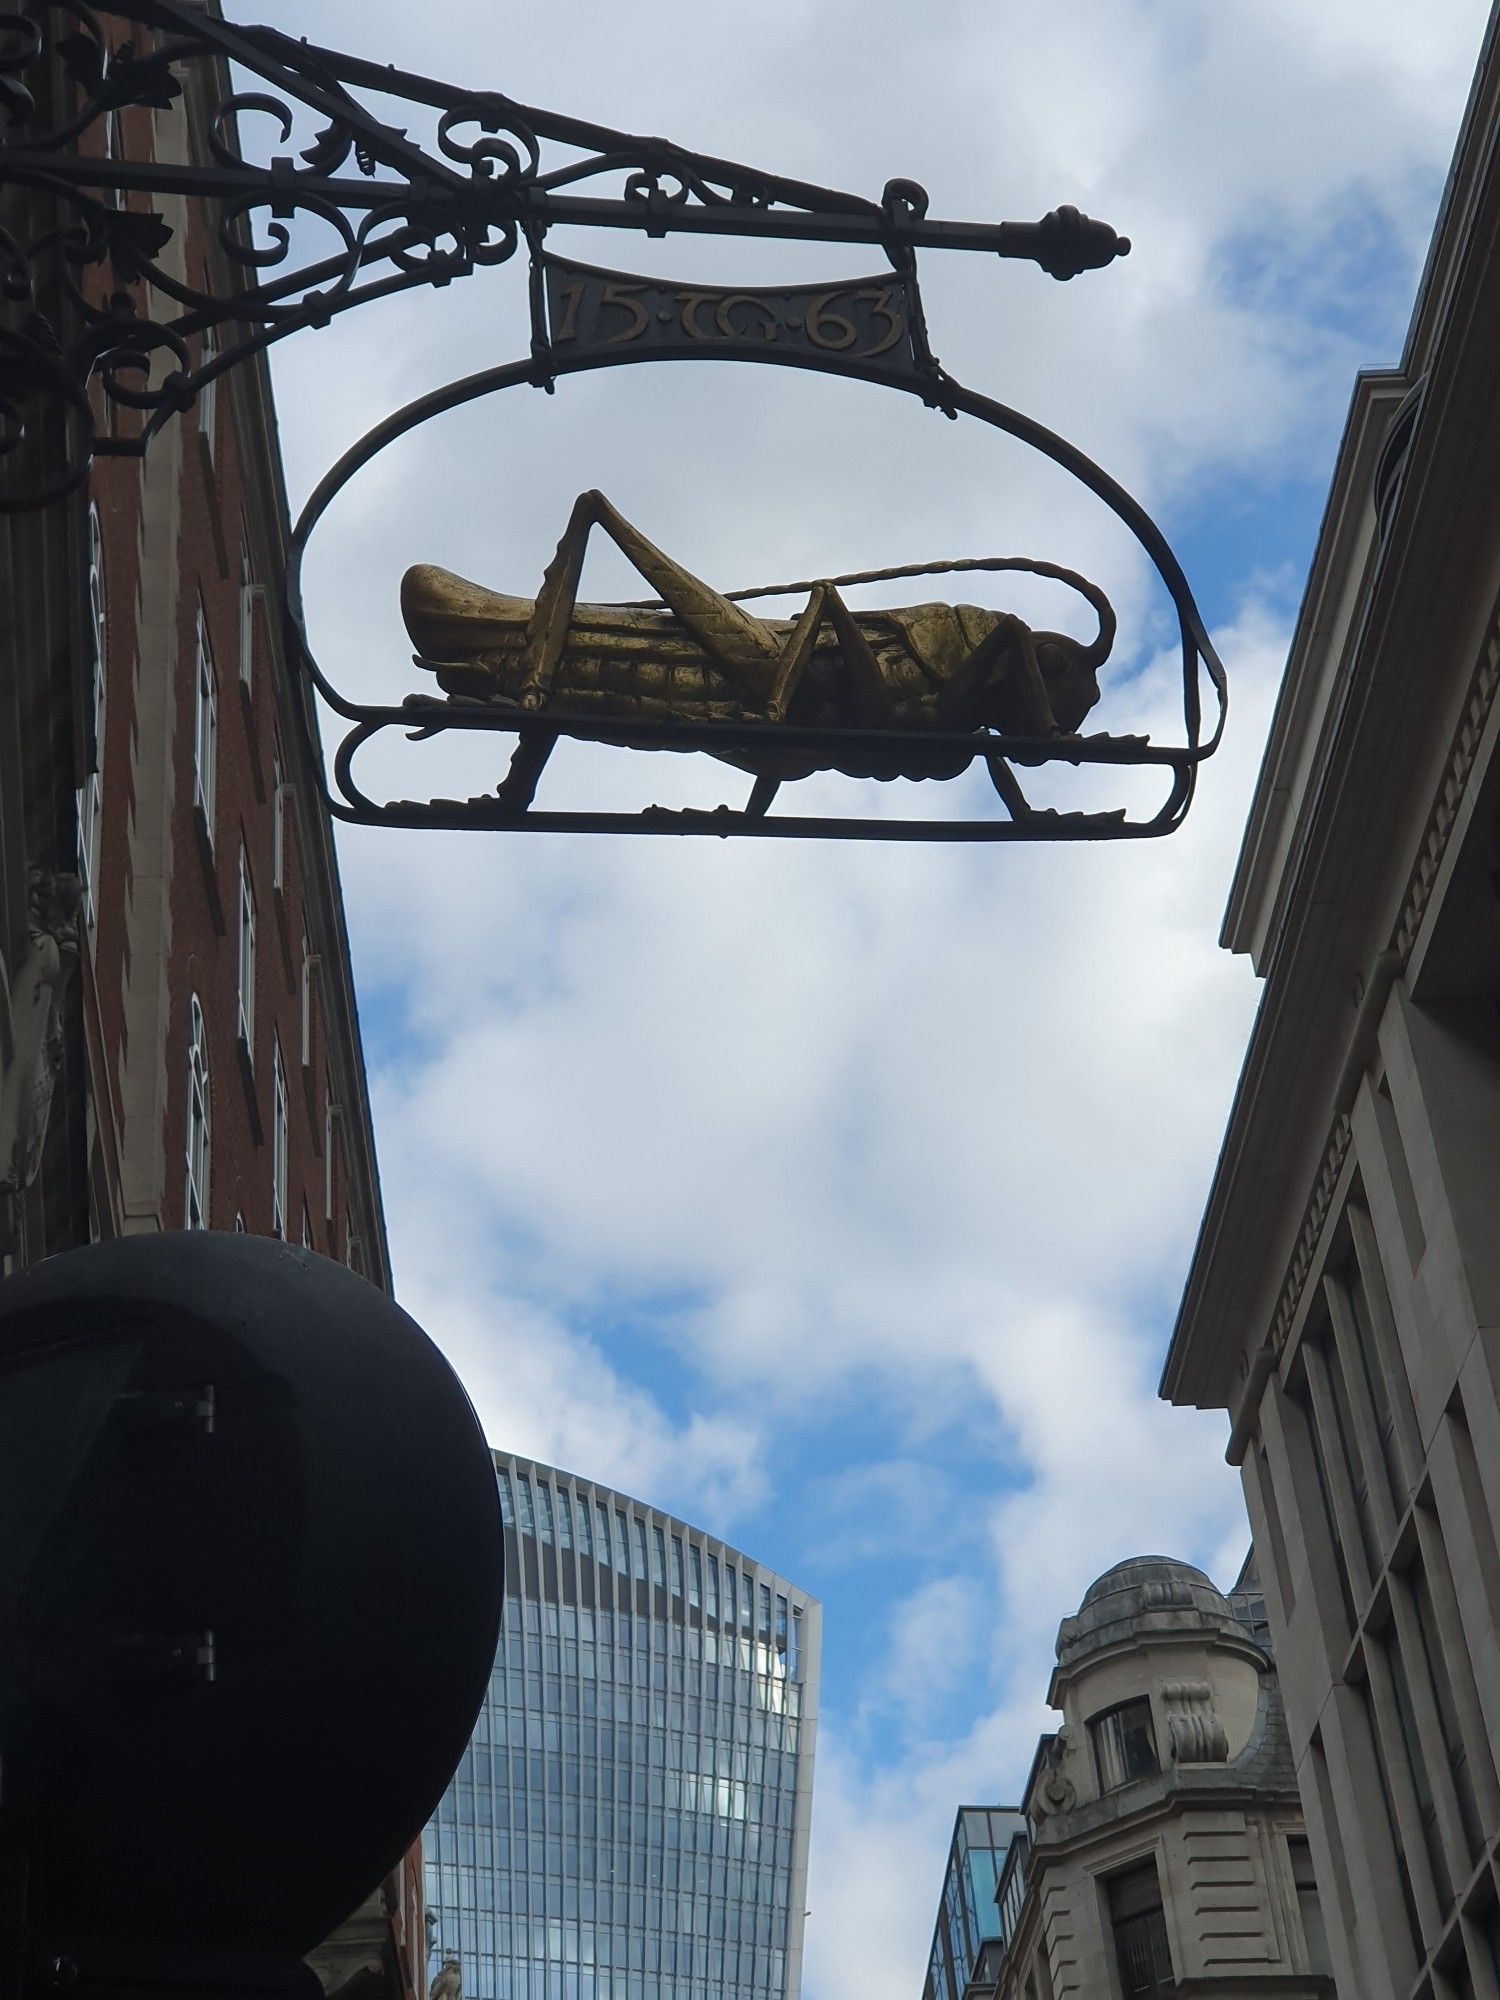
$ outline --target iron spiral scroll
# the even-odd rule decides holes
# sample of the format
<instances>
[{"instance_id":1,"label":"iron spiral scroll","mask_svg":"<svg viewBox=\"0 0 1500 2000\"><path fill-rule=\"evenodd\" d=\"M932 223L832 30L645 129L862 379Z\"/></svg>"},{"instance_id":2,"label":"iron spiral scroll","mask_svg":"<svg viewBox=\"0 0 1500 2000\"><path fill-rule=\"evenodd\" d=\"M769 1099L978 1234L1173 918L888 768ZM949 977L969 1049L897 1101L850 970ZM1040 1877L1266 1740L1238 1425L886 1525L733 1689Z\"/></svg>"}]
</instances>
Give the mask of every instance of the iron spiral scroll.
<instances>
[{"instance_id":1,"label":"iron spiral scroll","mask_svg":"<svg viewBox=\"0 0 1500 2000\"><path fill-rule=\"evenodd\" d=\"M894 179L874 201L418 75L260 27L238 26L183 0L28 0L0 15L0 511L20 511L67 500L100 455L137 456L218 377L302 329L321 328L364 302L425 285L437 289L514 260L528 271L532 351L398 409L350 450L322 481L296 525L289 551L285 627L298 670L348 728L334 754L325 800L336 817L379 824L638 833L949 840L1136 838L1171 832L1190 806L1197 768L1222 737L1226 679L1182 571L1158 528L1122 488L1061 436L954 380L931 353L918 284L917 252L939 248L1030 261L1060 281L1106 266L1131 246L1110 227L1063 205L1037 223L938 221L916 183ZM988 766L1006 812L976 819L815 818L758 809L620 814L518 808L503 797L376 801L354 779L357 752L390 728L427 740L456 730L502 732L537 751L563 734L615 745L707 751L736 762L764 757L767 736L826 768L852 768L862 754L859 728L814 728L796 719L666 723L414 697L392 708L349 702L316 665L304 623L301 574L309 537L342 486L388 444L440 412L513 386L556 387L572 374L642 362L710 358L800 368L899 390L952 417L982 422L1040 451L1086 485L1137 537L1174 603L1181 647L1183 736L1173 745L1104 733L1042 736L928 729L908 744L887 726L868 751ZM884 260L876 277L821 286L689 290L638 274L595 270L554 254L557 230L579 227L872 246ZM1016 771L1054 763L1160 768L1166 796L1152 813L1036 811L1027 804ZM169 112L196 76L208 110L195 158L128 158L115 142L118 119L139 106ZM172 218L183 200L203 205L222 283L186 276Z\"/></svg>"}]
</instances>

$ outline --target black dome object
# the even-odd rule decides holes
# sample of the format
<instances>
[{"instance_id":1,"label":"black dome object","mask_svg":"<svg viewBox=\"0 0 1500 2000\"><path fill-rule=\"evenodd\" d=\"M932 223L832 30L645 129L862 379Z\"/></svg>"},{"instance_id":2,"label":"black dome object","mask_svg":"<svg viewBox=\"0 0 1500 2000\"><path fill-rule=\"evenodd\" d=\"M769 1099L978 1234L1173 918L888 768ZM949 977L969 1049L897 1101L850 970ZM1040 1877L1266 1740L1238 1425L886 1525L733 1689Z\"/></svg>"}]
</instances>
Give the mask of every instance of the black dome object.
<instances>
[{"instance_id":1,"label":"black dome object","mask_svg":"<svg viewBox=\"0 0 1500 2000\"><path fill-rule=\"evenodd\" d=\"M59 1255L0 1285L0 1757L6 1809L26 1831L33 1934L63 1942L213 1951L301 1953L320 1940L374 1888L421 1831L463 1753L485 1692L499 1633L503 1548L494 1471L478 1421L454 1372L412 1319L362 1278L315 1254L265 1239L204 1232L133 1237Z\"/></svg>"}]
</instances>

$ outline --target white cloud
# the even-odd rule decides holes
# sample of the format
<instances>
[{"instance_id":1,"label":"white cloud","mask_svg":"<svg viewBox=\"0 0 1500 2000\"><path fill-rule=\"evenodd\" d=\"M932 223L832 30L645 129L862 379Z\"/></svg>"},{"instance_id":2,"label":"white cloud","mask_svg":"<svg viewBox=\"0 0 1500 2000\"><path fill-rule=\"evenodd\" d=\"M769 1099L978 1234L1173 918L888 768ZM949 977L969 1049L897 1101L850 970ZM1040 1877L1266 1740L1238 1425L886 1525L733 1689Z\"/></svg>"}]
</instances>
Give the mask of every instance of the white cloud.
<instances>
[{"instance_id":1,"label":"white cloud","mask_svg":"<svg viewBox=\"0 0 1500 2000\"><path fill-rule=\"evenodd\" d=\"M888 1504L910 1528L955 1436L994 1451L996 1491L966 1496L984 1529L965 1553L936 1545L859 1679L825 1687L808 1934L808 2000L907 2000L918 1988L955 1807L1016 1798L1039 1727L1055 1626L1108 1563L1151 1546L1231 1570L1246 1532L1218 1421L1157 1405L1155 1380L1255 994L1214 940L1287 634L1282 602L1253 596L1267 552L1243 541L1236 504L1323 475L1356 366L1392 362L1485 12L1481 0L1436 0L1416 13L1389 0L1227 0L1208 10L1161 0L956 0L920 15L859 0L780 0L747 12L654 0L505 18L478 0L427 10L323 0L318 37L869 195L894 173L924 180L936 215L1027 218L1072 199L1133 236L1128 260L1065 285L985 259L923 258L933 344L956 374L1066 432L1218 562L1232 725L1181 834L1143 845L975 851L348 834L340 848L378 1081L378 1134L400 1292L458 1362L496 1439L676 1506L757 1547L813 1520L826 1537L829 1633L839 1617L837 1564L870 1590L869 1523ZM319 655L348 691L399 697L414 680L394 601L405 563L433 559L509 590L532 591L577 490L596 484L692 567L725 586L949 554L1031 552L1097 573L1123 615L1114 726L1168 726L1159 603L1127 538L1059 474L988 434L855 387L722 368L568 382L463 411L394 451L338 504L309 566ZM278 396L295 492L395 400L522 348L521 271L370 310L278 354ZM760 279L861 267L821 250L616 239L572 246L603 263ZM743 778L599 753L555 774L590 798L743 796ZM493 784L499 755L406 747L378 769L398 791ZM955 1732L937 1692L961 1664L973 1719ZM639 594L621 563L599 557L588 590ZM306 7L276 0L268 11L304 33Z\"/></svg>"}]
</instances>

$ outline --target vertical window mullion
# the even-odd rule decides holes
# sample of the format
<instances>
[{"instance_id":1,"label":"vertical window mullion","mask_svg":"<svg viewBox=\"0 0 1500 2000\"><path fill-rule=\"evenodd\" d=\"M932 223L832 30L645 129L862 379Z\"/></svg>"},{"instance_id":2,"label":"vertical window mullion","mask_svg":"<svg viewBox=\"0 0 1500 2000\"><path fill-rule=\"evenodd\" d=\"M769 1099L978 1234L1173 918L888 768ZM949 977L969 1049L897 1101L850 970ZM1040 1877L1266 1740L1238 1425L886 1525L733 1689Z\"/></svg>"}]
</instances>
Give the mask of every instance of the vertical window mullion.
<instances>
[{"instance_id":1,"label":"vertical window mullion","mask_svg":"<svg viewBox=\"0 0 1500 2000\"><path fill-rule=\"evenodd\" d=\"M1376 1543L1383 1557L1389 1553L1394 1537L1398 1497L1392 1482L1386 1451L1360 1351L1349 1298L1339 1277L1329 1272L1323 1278L1323 1289L1330 1316L1332 1338L1353 1419L1355 1436L1350 1442L1360 1455Z\"/></svg>"},{"instance_id":2,"label":"vertical window mullion","mask_svg":"<svg viewBox=\"0 0 1500 2000\"><path fill-rule=\"evenodd\" d=\"M1387 1781L1396 1822L1392 1832L1404 1858L1417 1909L1424 1950L1431 1951L1442 1929L1442 1917L1423 1822L1396 1702L1389 1663L1381 1645L1372 1642L1365 1647L1365 1662L1371 1699L1370 1721L1379 1743L1380 1762Z\"/></svg>"},{"instance_id":3,"label":"vertical window mullion","mask_svg":"<svg viewBox=\"0 0 1500 2000\"><path fill-rule=\"evenodd\" d=\"M1450 1882L1455 1888L1467 1881L1472 1865L1447 1744L1421 1632L1415 1612L1411 1582L1405 1575L1393 1572L1390 1582L1396 1642L1399 1646L1417 1731L1418 1741L1434 1803L1438 1832Z\"/></svg>"},{"instance_id":4,"label":"vertical window mullion","mask_svg":"<svg viewBox=\"0 0 1500 2000\"><path fill-rule=\"evenodd\" d=\"M1419 1547L1436 1627L1432 1639L1449 1674L1452 1697L1465 1746L1481 1826L1492 1827L1500 1816L1500 1783L1459 1608L1441 1522L1428 1505L1419 1505L1415 1511Z\"/></svg>"},{"instance_id":5,"label":"vertical window mullion","mask_svg":"<svg viewBox=\"0 0 1500 2000\"><path fill-rule=\"evenodd\" d=\"M1316 1430L1320 1464L1330 1489L1329 1498L1334 1514L1334 1528L1349 1578L1360 1580L1356 1595L1361 1606L1367 1601L1373 1581L1358 1512L1358 1505L1328 1373L1326 1358L1314 1340L1303 1342L1303 1358L1311 1405L1311 1421Z\"/></svg>"},{"instance_id":6,"label":"vertical window mullion","mask_svg":"<svg viewBox=\"0 0 1500 2000\"><path fill-rule=\"evenodd\" d=\"M1399 1459L1408 1468L1421 1465L1423 1454L1403 1351L1385 1279L1378 1241L1371 1218L1359 1203L1351 1201L1346 1210L1356 1262L1361 1273L1375 1352L1387 1386Z\"/></svg>"}]
</instances>

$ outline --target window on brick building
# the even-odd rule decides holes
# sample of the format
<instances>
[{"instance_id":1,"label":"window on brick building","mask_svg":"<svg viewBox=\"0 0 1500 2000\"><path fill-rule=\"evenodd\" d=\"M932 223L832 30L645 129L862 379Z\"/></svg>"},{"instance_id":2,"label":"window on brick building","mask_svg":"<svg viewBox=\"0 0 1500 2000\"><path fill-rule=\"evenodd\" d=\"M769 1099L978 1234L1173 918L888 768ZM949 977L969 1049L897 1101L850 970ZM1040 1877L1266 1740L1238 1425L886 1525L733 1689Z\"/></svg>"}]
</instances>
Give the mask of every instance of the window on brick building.
<instances>
[{"instance_id":1,"label":"window on brick building","mask_svg":"<svg viewBox=\"0 0 1500 2000\"><path fill-rule=\"evenodd\" d=\"M284 1064L278 1035L274 1042L273 1066L272 1183L272 1232L284 1240L287 1236L288 1128L288 1098Z\"/></svg>"},{"instance_id":2,"label":"window on brick building","mask_svg":"<svg viewBox=\"0 0 1500 2000\"><path fill-rule=\"evenodd\" d=\"M210 1135L211 1101L206 1024L198 998L194 993L190 1000L188 1087L186 1131L186 1176L184 1226L190 1230L208 1228L209 1211Z\"/></svg>"},{"instance_id":3,"label":"window on brick building","mask_svg":"<svg viewBox=\"0 0 1500 2000\"><path fill-rule=\"evenodd\" d=\"M252 1067L254 1060L255 996L255 900L247 852L242 840L239 852L238 983L237 1031Z\"/></svg>"},{"instance_id":4,"label":"window on brick building","mask_svg":"<svg viewBox=\"0 0 1500 2000\"><path fill-rule=\"evenodd\" d=\"M194 804L202 815L209 843L213 845L217 747L217 692L216 677L205 617L201 605L197 615L196 634L194 759Z\"/></svg>"},{"instance_id":5,"label":"window on brick building","mask_svg":"<svg viewBox=\"0 0 1500 2000\"><path fill-rule=\"evenodd\" d=\"M314 977L318 962L311 950L305 930L301 942L300 1009L300 1059L304 1067L311 1066L313 1043L313 999Z\"/></svg>"},{"instance_id":6,"label":"window on brick building","mask_svg":"<svg viewBox=\"0 0 1500 2000\"><path fill-rule=\"evenodd\" d=\"M272 883L277 892L283 890L285 881L285 785L280 761L278 757L273 759L272 838Z\"/></svg>"},{"instance_id":7,"label":"window on brick building","mask_svg":"<svg viewBox=\"0 0 1500 2000\"><path fill-rule=\"evenodd\" d=\"M239 679L247 690L252 686L254 664L255 610L258 587L254 582L248 541L242 540L240 559L238 662Z\"/></svg>"},{"instance_id":8,"label":"window on brick building","mask_svg":"<svg viewBox=\"0 0 1500 2000\"><path fill-rule=\"evenodd\" d=\"M91 731L86 774L77 794L78 864L82 905L87 926L92 930L97 920L97 880L99 861L106 702L107 645L101 522L97 507L91 503L88 512L88 623L87 634Z\"/></svg>"},{"instance_id":9,"label":"window on brick building","mask_svg":"<svg viewBox=\"0 0 1500 2000\"><path fill-rule=\"evenodd\" d=\"M210 457L214 455L217 406L217 377L204 383L199 390L197 409L199 430ZM213 326L207 326L203 330L200 341L200 369L209 366L217 357L217 342Z\"/></svg>"},{"instance_id":10,"label":"window on brick building","mask_svg":"<svg viewBox=\"0 0 1500 2000\"><path fill-rule=\"evenodd\" d=\"M311 1218L305 1199L302 1208L301 1244L305 1248L310 1249L314 1248Z\"/></svg>"}]
</instances>

